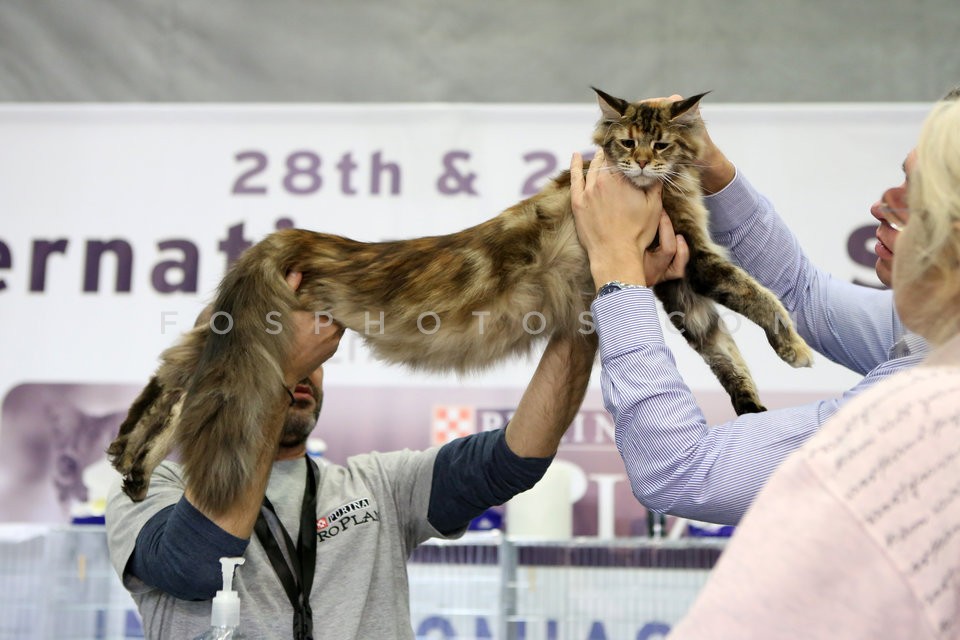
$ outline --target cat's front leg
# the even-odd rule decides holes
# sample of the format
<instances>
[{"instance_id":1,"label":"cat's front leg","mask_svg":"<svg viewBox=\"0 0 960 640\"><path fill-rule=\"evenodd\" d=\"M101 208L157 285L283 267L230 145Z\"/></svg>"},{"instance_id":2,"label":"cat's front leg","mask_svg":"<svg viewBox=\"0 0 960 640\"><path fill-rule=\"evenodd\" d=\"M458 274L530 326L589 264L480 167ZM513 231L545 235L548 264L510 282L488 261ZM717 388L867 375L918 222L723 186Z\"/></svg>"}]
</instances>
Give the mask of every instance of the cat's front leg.
<instances>
[{"instance_id":1,"label":"cat's front leg","mask_svg":"<svg viewBox=\"0 0 960 640\"><path fill-rule=\"evenodd\" d=\"M796 368L812 366L814 359L813 352L796 330L794 324L787 311L778 298L741 268L728 261L726 257L707 251L700 254L697 259L696 269L691 270L691 280L696 290L749 319L763 329L770 345L781 359Z\"/></svg>"},{"instance_id":2,"label":"cat's front leg","mask_svg":"<svg viewBox=\"0 0 960 640\"><path fill-rule=\"evenodd\" d=\"M694 291L687 280L669 280L655 285L654 291L662 303L670 321L691 347L699 353L730 397L734 410L738 415L761 412L766 410L760 399L754 380L735 342L723 324L713 302Z\"/></svg>"}]
</instances>

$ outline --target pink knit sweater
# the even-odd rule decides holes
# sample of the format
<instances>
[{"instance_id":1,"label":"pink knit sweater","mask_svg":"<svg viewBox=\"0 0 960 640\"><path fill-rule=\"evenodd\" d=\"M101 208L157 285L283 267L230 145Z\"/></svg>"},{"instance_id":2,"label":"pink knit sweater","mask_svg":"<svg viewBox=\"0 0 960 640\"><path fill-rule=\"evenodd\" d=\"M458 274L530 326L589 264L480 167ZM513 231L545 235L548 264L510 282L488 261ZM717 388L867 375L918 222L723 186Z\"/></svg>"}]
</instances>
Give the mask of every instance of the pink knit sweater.
<instances>
[{"instance_id":1,"label":"pink knit sweater","mask_svg":"<svg viewBox=\"0 0 960 640\"><path fill-rule=\"evenodd\" d=\"M670 636L670 640L699 639L895 639L960 638L960 335L934 351L921 367L895 375L851 402L779 468L746 515L693 607Z\"/></svg>"}]
</instances>

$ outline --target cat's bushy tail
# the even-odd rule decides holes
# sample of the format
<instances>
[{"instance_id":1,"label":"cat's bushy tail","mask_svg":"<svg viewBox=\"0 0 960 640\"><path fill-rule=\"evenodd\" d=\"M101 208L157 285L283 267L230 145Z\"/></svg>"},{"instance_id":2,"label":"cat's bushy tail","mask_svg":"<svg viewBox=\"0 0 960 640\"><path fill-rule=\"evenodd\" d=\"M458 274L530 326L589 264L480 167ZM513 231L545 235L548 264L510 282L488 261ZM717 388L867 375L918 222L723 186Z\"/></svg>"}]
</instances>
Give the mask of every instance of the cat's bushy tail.
<instances>
[{"instance_id":1,"label":"cat's bushy tail","mask_svg":"<svg viewBox=\"0 0 960 640\"><path fill-rule=\"evenodd\" d=\"M175 441L198 508L216 513L231 505L253 476L258 455L267 447L276 447L276 442L266 442L265 426L281 395L285 398L283 366L292 340L292 313L297 307L296 295L285 282L285 275L293 265L297 232L292 230L273 234L244 253L222 282L214 302L203 348L186 388Z\"/></svg>"},{"instance_id":2,"label":"cat's bushy tail","mask_svg":"<svg viewBox=\"0 0 960 640\"><path fill-rule=\"evenodd\" d=\"M161 356L161 365L129 409L127 416L120 426L118 435L108 447L107 453L116 469L123 477L123 491L134 500L139 501L145 497L149 484L149 475L158 463L167 456L172 444L175 423L180 409L184 391L195 369L205 341L207 328L205 324L195 327L173 346L165 350Z\"/></svg>"}]
</instances>

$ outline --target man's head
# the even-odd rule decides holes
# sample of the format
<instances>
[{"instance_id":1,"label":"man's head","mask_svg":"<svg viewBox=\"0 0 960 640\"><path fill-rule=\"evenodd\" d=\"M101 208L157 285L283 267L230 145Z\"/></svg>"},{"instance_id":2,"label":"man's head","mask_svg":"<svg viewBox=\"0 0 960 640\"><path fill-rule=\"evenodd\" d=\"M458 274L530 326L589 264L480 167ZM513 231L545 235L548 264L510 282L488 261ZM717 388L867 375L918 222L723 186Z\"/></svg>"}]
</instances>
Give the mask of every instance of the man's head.
<instances>
[{"instance_id":1,"label":"man's head","mask_svg":"<svg viewBox=\"0 0 960 640\"><path fill-rule=\"evenodd\" d=\"M910 175L913 171L917 161L917 153L915 148L907 156L903 164L904 180L900 185L887 189L879 201L875 202L869 211L881 223L876 234L878 240L875 250L878 257L875 268L878 277L883 284L892 287L895 246L901 230L905 228L909 215L907 196ZM960 102L960 85L950 91L941 99L940 103Z\"/></svg>"},{"instance_id":2,"label":"man's head","mask_svg":"<svg viewBox=\"0 0 960 640\"><path fill-rule=\"evenodd\" d=\"M323 396L322 384L323 380L323 370L321 366L311 376L300 381L293 390L294 402L289 408L280 441L280 447L285 448L299 447L304 444L316 425L322 404Z\"/></svg>"},{"instance_id":3,"label":"man's head","mask_svg":"<svg viewBox=\"0 0 960 640\"><path fill-rule=\"evenodd\" d=\"M960 298L960 100L938 102L925 120L917 147L909 188L910 221L899 238L900 252L893 269L893 276L896 305L900 317L909 328L935 344L944 342L960 331L960 315L957 311L957 302Z\"/></svg>"},{"instance_id":4,"label":"man's head","mask_svg":"<svg viewBox=\"0 0 960 640\"><path fill-rule=\"evenodd\" d=\"M907 193L910 175L916 162L916 151L912 150L904 161L903 165L904 181L900 184L885 191L880 200L874 203L870 209L871 214L881 223L876 232L877 243L875 247L877 258L875 269L879 280L887 286L891 286L892 282L893 261L895 253L895 246L900 232L905 226L909 217L909 212L907 202Z\"/></svg>"}]
</instances>

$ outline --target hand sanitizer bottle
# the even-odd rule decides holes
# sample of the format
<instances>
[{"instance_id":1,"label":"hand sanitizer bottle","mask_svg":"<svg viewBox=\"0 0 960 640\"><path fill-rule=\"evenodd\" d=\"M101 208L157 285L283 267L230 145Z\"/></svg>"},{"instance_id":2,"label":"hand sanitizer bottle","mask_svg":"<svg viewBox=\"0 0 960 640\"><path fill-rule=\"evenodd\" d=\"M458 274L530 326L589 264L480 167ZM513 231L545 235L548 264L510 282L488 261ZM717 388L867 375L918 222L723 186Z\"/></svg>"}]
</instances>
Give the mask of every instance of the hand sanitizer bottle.
<instances>
[{"instance_id":1,"label":"hand sanitizer bottle","mask_svg":"<svg viewBox=\"0 0 960 640\"><path fill-rule=\"evenodd\" d=\"M239 631L240 600L237 592L232 589L232 585L235 567L244 563L244 557L224 557L220 559L222 570L222 579L223 589L218 591L212 602L211 619L211 627L205 632L193 640L241 640L247 638Z\"/></svg>"}]
</instances>

